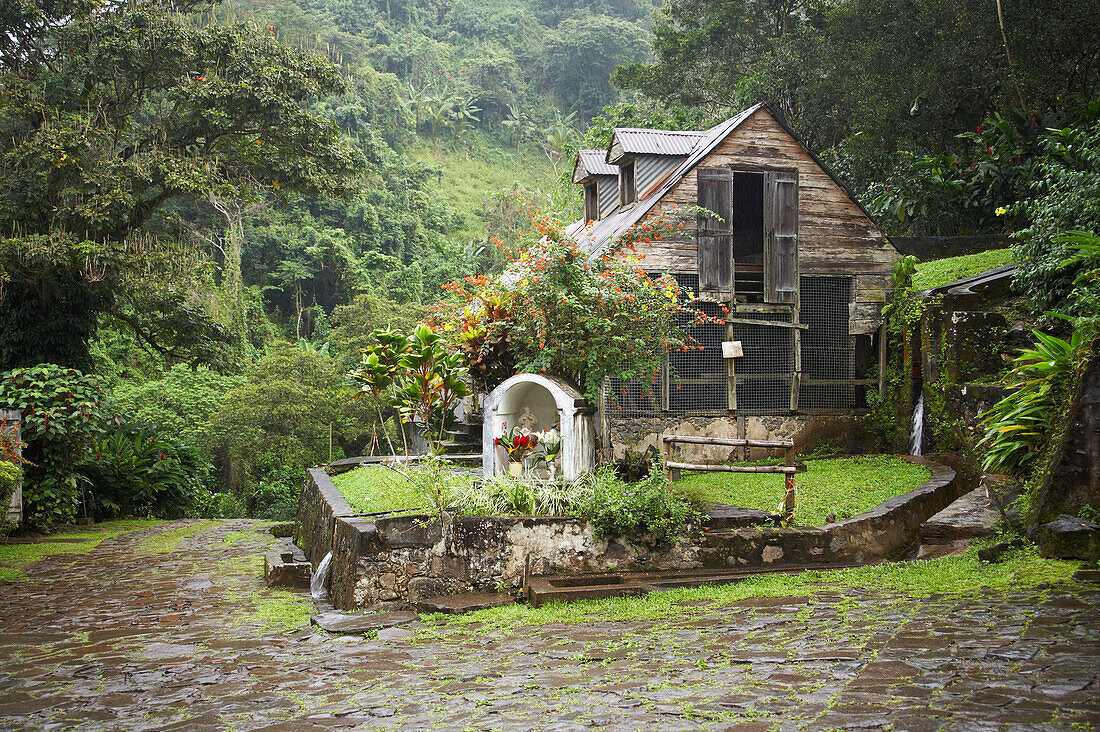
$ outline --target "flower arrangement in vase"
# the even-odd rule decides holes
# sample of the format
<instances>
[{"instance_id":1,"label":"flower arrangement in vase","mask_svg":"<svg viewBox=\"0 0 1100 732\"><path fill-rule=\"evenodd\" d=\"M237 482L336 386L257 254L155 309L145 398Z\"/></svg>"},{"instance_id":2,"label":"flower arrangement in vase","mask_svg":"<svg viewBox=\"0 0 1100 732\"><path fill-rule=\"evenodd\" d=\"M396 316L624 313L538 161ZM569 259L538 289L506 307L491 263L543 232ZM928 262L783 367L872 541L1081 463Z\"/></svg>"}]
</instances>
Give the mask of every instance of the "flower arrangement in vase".
<instances>
[{"instance_id":1,"label":"flower arrangement in vase","mask_svg":"<svg viewBox=\"0 0 1100 732\"><path fill-rule=\"evenodd\" d=\"M539 444L538 433L533 433L518 426L514 426L508 430L494 440L494 444L505 448L509 457L509 473L514 476L521 475L523 466L523 460L537 448Z\"/></svg>"}]
</instances>

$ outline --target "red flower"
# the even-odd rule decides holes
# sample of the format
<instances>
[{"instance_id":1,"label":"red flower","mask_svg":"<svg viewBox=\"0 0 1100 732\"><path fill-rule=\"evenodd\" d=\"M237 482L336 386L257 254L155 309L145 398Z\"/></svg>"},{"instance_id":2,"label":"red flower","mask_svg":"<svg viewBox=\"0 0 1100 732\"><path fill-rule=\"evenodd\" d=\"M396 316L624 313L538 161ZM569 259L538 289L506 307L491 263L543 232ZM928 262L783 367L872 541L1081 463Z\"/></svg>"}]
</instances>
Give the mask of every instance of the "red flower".
<instances>
[{"instance_id":1,"label":"red flower","mask_svg":"<svg viewBox=\"0 0 1100 732\"><path fill-rule=\"evenodd\" d=\"M982 129L980 125L980 123L977 127L977 133L980 134L982 133Z\"/></svg>"}]
</instances>

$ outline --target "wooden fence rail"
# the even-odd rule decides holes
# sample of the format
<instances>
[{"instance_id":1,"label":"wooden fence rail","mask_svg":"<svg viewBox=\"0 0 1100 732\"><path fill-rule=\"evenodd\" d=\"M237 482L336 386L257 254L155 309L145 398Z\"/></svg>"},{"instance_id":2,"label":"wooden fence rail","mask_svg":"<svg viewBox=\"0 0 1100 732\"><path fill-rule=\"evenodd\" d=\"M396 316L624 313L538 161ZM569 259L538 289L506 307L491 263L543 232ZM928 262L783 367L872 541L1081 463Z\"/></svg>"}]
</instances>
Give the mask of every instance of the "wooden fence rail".
<instances>
[{"instance_id":1,"label":"wooden fence rail","mask_svg":"<svg viewBox=\"0 0 1100 732\"><path fill-rule=\"evenodd\" d=\"M661 439L661 449L664 456L666 475L670 481L674 479L674 471L678 474L680 470L689 470L706 472L760 473L784 474L786 495L784 505L790 502L790 511L793 512L794 475L805 470L805 465L795 465L794 440L763 440L696 436L664 435ZM780 449L784 450L785 464L781 466L740 466L720 464L708 464L690 463L673 460L673 447L675 443L727 447L750 447Z\"/></svg>"}]
</instances>

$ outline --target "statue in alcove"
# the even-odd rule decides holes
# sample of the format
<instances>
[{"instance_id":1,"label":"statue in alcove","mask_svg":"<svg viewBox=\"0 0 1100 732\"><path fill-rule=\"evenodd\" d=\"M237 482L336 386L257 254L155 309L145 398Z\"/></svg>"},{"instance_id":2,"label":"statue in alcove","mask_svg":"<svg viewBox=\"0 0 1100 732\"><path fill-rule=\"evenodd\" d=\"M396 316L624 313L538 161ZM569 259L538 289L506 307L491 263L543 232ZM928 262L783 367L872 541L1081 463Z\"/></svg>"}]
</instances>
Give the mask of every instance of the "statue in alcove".
<instances>
[{"instance_id":1,"label":"statue in alcove","mask_svg":"<svg viewBox=\"0 0 1100 732\"><path fill-rule=\"evenodd\" d=\"M523 412L518 419L517 423L521 429L529 432L534 431L538 423L538 419L531 410L529 406L525 406Z\"/></svg>"}]
</instances>

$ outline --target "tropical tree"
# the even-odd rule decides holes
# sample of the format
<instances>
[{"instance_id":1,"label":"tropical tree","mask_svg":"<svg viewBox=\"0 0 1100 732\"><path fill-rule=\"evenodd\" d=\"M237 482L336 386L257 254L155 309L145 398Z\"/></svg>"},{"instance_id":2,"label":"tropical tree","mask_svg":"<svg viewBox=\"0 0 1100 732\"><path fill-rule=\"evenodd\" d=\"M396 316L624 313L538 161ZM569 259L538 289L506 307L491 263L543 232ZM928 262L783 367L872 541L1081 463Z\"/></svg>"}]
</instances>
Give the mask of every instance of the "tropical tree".
<instances>
[{"instance_id":1,"label":"tropical tree","mask_svg":"<svg viewBox=\"0 0 1100 732\"><path fill-rule=\"evenodd\" d=\"M245 188L279 195L291 189L315 195L344 195L354 190L363 159L332 123L309 111L309 103L343 89L342 77L331 63L309 52L281 45L270 28L252 22L204 23L186 13L200 3L157 0L105 4L91 0L66 0L54 3L19 2L6 6L0 21L0 197L0 279L6 280L0 305L0 364L12 365L46 361L77 365L87 360L87 343L103 313L125 313L124 324L140 329L145 344L167 350L175 342L196 341L201 346L222 337L195 305L193 282L203 276L197 256L181 256L179 243L139 235L173 198L239 197Z\"/></svg>"}]
</instances>

